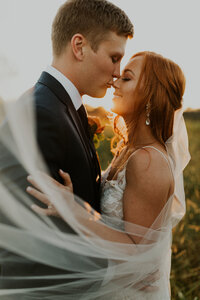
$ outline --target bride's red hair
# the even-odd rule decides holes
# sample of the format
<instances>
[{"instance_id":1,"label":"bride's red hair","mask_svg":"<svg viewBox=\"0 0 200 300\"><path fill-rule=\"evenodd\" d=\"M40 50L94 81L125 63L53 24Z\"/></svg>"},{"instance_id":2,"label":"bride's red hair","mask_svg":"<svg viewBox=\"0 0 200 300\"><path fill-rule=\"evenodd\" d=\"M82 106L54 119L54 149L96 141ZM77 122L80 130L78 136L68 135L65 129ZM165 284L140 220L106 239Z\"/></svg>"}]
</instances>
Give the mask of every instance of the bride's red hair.
<instances>
[{"instance_id":1,"label":"bride's red hair","mask_svg":"<svg viewBox=\"0 0 200 300\"><path fill-rule=\"evenodd\" d=\"M182 99L185 89L186 80L183 72L179 66L171 60L153 52L145 51L134 54L131 59L140 56L144 57L141 73L138 82L135 92L134 97L136 100L134 103L134 112L132 117L132 121L129 125L129 132L132 132L132 136L129 137L129 148L139 148L143 145L135 145L134 140L134 133L136 132L140 117L145 114L147 103L150 103L150 126L153 135L158 142L164 146L164 145L167 140L173 133L173 124L175 111L182 107ZM122 142L119 147L113 149L114 154L118 151L118 154L123 147ZM126 156L123 160L127 160ZM126 139L124 136L124 142ZM120 136L119 132L116 131ZM117 121L116 126L117 128Z\"/></svg>"},{"instance_id":2,"label":"bride's red hair","mask_svg":"<svg viewBox=\"0 0 200 300\"><path fill-rule=\"evenodd\" d=\"M172 134L173 130L174 112L182 107L182 99L185 89L185 77L180 67L175 63L173 61L153 52L145 51L144 52L140 52L134 55L131 59L138 56L143 56L144 58L142 69L136 90L137 99L133 119L133 132L136 128L141 114L144 113L147 103L150 102L150 126L153 134L157 141L164 145L166 141Z\"/></svg>"}]
</instances>

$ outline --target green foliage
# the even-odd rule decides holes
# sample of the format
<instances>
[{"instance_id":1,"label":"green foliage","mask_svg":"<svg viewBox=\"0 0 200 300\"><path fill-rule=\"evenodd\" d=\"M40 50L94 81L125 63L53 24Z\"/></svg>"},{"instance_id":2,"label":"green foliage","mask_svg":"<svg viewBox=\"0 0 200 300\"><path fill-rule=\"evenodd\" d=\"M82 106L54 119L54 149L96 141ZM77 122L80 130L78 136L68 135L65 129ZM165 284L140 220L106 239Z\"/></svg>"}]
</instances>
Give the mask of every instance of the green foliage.
<instances>
[{"instance_id":1,"label":"green foliage","mask_svg":"<svg viewBox=\"0 0 200 300\"><path fill-rule=\"evenodd\" d=\"M103 136L104 134L104 139L100 141L99 140L98 148L96 148L99 156L100 163L102 170L105 170L110 163L113 157L113 155L111 152L111 142L114 135L114 133L111 127L112 126L106 125L104 131Z\"/></svg>"},{"instance_id":2,"label":"green foliage","mask_svg":"<svg viewBox=\"0 0 200 300\"><path fill-rule=\"evenodd\" d=\"M172 292L172 300L200 300L200 120L188 118L186 121L186 125L188 130L190 149L192 159L184 172L185 191L186 195L187 211L185 216L183 219L174 230L173 234L172 257L171 286ZM111 162L113 155L110 150L111 142L114 134L110 126L107 124L104 131L104 139L99 142L97 150L100 158L100 163L103 170L107 168L108 164Z\"/></svg>"}]
</instances>

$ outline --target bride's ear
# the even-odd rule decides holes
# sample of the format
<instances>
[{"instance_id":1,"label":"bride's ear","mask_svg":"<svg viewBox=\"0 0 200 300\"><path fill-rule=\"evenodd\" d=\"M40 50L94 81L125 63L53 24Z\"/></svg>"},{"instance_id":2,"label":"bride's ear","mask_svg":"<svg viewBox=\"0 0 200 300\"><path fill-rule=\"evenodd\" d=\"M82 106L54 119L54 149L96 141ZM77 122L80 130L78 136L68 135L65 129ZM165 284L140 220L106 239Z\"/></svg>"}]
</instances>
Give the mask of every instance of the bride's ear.
<instances>
[{"instance_id":1,"label":"bride's ear","mask_svg":"<svg viewBox=\"0 0 200 300\"><path fill-rule=\"evenodd\" d=\"M86 39L85 38L82 34L76 34L72 37L71 42L72 51L74 55L77 60L82 61L84 58L84 50L87 43Z\"/></svg>"}]
</instances>

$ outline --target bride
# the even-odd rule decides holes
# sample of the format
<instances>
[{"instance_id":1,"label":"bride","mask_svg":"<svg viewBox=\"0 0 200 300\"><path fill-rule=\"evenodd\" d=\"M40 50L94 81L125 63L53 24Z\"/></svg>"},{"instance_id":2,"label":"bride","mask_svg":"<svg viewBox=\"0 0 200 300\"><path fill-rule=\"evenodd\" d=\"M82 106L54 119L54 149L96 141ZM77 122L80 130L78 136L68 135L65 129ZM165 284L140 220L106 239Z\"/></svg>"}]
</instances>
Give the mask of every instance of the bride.
<instances>
[{"instance_id":1,"label":"bride","mask_svg":"<svg viewBox=\"0 0 200 300\"><path fill-rule=\"evenodd\" d=\"M17 299L39 299L44 296L48 299L157 299L170 299L169 277L170 273L172 228L178 223L185 213L185 203L183 183L183 171L190 158L188 150L188 139L183 117L182 102L185 86L185 77L179 66L170 60L152 52L145 51L135 54L130 60L123 71L121 76L114 84L113 112L125 119L126 131L123 135L123 139L118 145L118 150L112 162L102 177L101 215L95 211L86 203L73 194L73 187L69 174L59 171L64 180L64 186L38 170L46 171L41 166L41 160L39 156L40 165L34 157L23 158L23 163L31 174L28 179L33 186L27 188L28 193L45 204L46 209L32 204L33 212L22 206L24 221L18 218L17 223L19 227L15 231L15 239L18 243L16 252L22 255L31 257L36 260L65 270L66 274L53 275L55 280L60 277L66 279L66 283L42 288L22 289L17 292L22 298ZM60 232L49 220L49 216L61 217L76 231L77 235ZM15 295L16 290L2 293L2 295ZM32 248L27 246L25 240L32 242ZM18 146L23 148L23 144L18 140ZM27 226L29 216L31 225Z\"/></svg>"}]
</instances>

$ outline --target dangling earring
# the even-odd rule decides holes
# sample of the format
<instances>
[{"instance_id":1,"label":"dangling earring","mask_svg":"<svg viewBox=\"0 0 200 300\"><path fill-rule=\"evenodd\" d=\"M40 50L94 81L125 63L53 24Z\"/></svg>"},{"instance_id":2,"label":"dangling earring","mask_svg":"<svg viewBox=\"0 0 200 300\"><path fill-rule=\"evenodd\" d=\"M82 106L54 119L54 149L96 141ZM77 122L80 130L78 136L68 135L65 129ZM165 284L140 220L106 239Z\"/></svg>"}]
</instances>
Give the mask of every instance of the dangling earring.
<instances>
[{"instance_id":1,"label":"dangling earring","mask_svg":"<svg viewBox=\"0 0 200 300\"><path fill-rule=\"evenodd\" d=\"M149 126L150 124L150 103L149 101L146 105L146 125Z\"/></svg>"}]
</instances>

